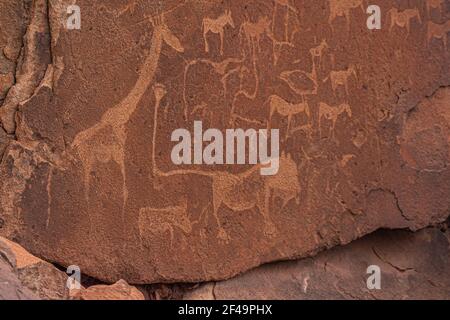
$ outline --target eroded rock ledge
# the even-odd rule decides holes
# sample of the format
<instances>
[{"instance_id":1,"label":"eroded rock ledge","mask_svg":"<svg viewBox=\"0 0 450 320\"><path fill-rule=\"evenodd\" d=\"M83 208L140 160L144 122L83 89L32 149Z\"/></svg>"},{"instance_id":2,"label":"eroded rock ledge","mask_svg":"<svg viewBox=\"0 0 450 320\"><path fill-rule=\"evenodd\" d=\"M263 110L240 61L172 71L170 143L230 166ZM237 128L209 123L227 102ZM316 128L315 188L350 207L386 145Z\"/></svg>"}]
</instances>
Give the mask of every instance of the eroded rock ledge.
<instances>
[{"instance_id":1,"label":"eroded rock ledge","mask_svg":"<svg viewBox=\"0 0 450 320\"><path fill-rule=\"evenodd\" d=\"M450 295L450 271L448 267L450 260L450 233L447 226L439 228L427 228L414 233L401 230L382 230L344 246L331 249L314 257L295 261L275 263L259 267L233 279L221 282L204 284L193 290L185 293L184 299L220 299L277 299L281 300L300 299L442 299L448 299ZM366 280L370 275L365 272L370 265L379 265L381 272L381 289L368 290Z\"/></svg>"},{"instance_id":2,"label":"eroded rock ledge","mask_svg":"<svg viewBox=\"0 0 450 320\"><path fill-rule=\"evenodd\" d=\"M366 29L366 12L343 1L341 9L334 1L317 1L305 7L300 1L288 6L275 2L232 1L228 2L166 1L160 6L143 1L105 3L99 0L78 0L83 19L82 30L65 30L61 24L68 1L34 0L22 2L29 18L11 34L13 41L23 38L21 58L13 57L15 81L7 80L8 91L1 108L0 144L4 150L1 164L0 233L18 242L36 255L64 266L77 264L84 273L110 283L123 279L132 283L191 282L226 279L266 262L310 256L324 249L352 241L379 228L407 228L415 230L444 221L450 213L450 106L450 57L444 41L430 26L445 27L450 18L448 5L430 9L424 2L397 1L398 10L410 9L417 13L409 19L408 29L391 14L392 1L379 1L384 21L394 20L375 33ZM280 175L267 178L252 174L251 167L175 167L170 160L170 133L177 128L191 128L195 119L215 128L280 128L281 137ZM282 112L302 103L308 104L308 112ZM2 3L6 10L19 10Z\"/></svg>"}]
</instances>

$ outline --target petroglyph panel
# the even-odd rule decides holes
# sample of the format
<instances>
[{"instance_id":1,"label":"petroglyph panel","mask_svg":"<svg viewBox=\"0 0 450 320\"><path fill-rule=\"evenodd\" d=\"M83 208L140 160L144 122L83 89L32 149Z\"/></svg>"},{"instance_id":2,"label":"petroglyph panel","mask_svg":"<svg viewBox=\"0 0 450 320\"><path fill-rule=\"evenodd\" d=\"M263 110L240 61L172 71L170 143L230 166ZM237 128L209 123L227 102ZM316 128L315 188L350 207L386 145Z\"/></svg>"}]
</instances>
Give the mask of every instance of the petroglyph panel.
<instances>
[{"instance_id":1,"label":"petroglyph panel","mask_svg":"<svg viewBox=\"0 0 450 320\"><path fill-rule=\"evenodd\" d=\"M5 222L0 232L18 241L32 252L62 265L78 265L87 274L112 283L122 278L131 283L175 282L225 279L266 262L312 255L322 249L349 242L379 228L419 228L445 220L450 204L450 123L449 112L450 58L448 48L450 14L448 1L377 1L382 13L382 30L367 30L365 0L192 1L125 1L77 0L82 16L81 30L65 30L59 22L64 15L64 2L49 1L48 10L33 10L27 37L43 39L38 50L27 50L25 61L40 66L17 81L18 94L10 90L0 113L3 126L11 138L2 157L1 217ZM260 175L262 164L176 165L171 161L171 132L182 127L193 133L194 121L202 121L203 129L280 129L279 173L270 177Z\"/></svg>"}]
</instances>

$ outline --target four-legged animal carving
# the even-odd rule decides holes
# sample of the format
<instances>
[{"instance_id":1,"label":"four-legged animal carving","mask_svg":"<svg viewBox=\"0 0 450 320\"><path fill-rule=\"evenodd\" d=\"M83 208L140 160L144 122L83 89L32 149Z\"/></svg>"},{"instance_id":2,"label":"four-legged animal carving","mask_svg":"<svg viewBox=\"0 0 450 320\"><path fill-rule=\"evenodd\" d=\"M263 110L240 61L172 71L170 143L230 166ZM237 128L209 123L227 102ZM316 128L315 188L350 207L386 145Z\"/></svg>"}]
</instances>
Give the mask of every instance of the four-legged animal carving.
<instances>
[{"instance_id":1,"label":"four-legged animal carving","mask_svg":"<svg viewBox=\"0 0 450 320\"><path fill-rule=\"evenodd\" d=\"M321 136L321 121L323 116L326 120L330 120L332 123L330 130L331 131L333 136L334 136L334 131L336 124L338 118L341 114L346 113L348 117L351 117L352 115L351 107L347 104L342 104L336 107L329 106L328 104L322 102L320 103L319 104L319 128L320 138Z\"/></svg>"},{"instance_id":2,"label":"four-legged animal carving","mask_svg":"<svg viewBox=\"0 0 450 320\"><path fill-rule=\"evenodd\" d=\"M450 21L445 22L447 23L441 24L436 24L430 21L429 23L428 21L428 29L427 38L428 42L432 41L433 38L440 39L443 41L445 50L448 50L447 35L450 31Z\"/></svg>"},{"instance_id":3,"label":"four-legged animal carving","mask_svg":"<svg viewBox=\"0 0 450 320\"><path fill-rule=\"evenodd\" d=\"M331 26L333 22L337 17L341 16L345 17L348 27L350 24L350 11L355 8L360 7L364 13L365 11L363 1L364 0L329 0L330 10L330 14L328 22Z\"/></svg>"},{"instance_id":4,"label":"four-legged animal carving","mask_svg":"<svg viewBox=\"0 0 450 320\"><path fill-rule=\"evenodd\" d=\"M329 79L330 79L332 87L333 92L336 93L337 88L340 86L344 86L347 95L349 95L349 78L353 75L357 79L357 75L355 67L352 64L347 70L339 71L331 71L329 75L329 77L325 78L324 81L325 82Z\"/></svg>"},{"instance_id":5,"label":"four-legged animal carving","mask_svg":"<svg viewBox=\"0 0 450 320\"><path fill-rule=\"evenodd\" d=\"M240 29L240 35L241 39L245 36L247 42L253 53L256 47L260 52L260 39L265 33L273 42L273 38L270 27L271 26L271 22L268 17L260 17L256 23L251 23L253 22L247 21L243 22Z\"/></svg>"},{"instance_id":6,"label":"four-legged animal carving","mask_svg":"<svg viewBox=\"0 0 450 320\"><path fill-rule=\"evenodd\" d=\"M287 132L287 136L289 135L292 118L295 115L303 113L309 118L310 116L310 110L307 102L297 103L290 103L280 97L276 95L271 95L268 100L270 108L270 112L269 123L270 124L273 116L276 112L282 116L287 117L288 119Z\"/></svg>"},{"instance_id":7,"label":"four-legged animal carving","mask_svg":"<svg viewBox=\"0 0 450 320\"><path fill-rule=\"evenodd\" d=\"M177 228L187 236L192 230L192 224L187 212L187 203L186 199L182 205L160 208L155 208L147 207L139 209L138 225L140 238L141 242L145 239L147 234L160 234L168 231L170 234L170 246L172 247L174 236L174 229Z\"/></svg>"},{"instance_id":8,"label":"four-legged animal carving","mask_svg":"<svg viewBox=\"0 0 450 320\"><path fill-rule=\"evenodd\" d=\"M442 5L443 5L445 0L426 0L427 10L430 15L432 10L433 9L441 9Z\"/></svg>"},{"instance_id":9,"label":"four-legged animal carving","mask_svg":"<svg viewBox=\"0 0 450 320\"><path fill-rule=\"evenodd\" d=\"M223 55L224 35L224 29L226 25L230 25L233 29L235 27L230 10L226 10L225 13L220 16L216 19L208 18L203 18L203 35L205 47L205 52L209 53L209 44L207 40L207 35L209 31L215 34L219 34L220 38L220 54Z\"/></svg>"},{"instance_id":10,"label":"four-legged animal carving","mask_svg":"<svg viewBox=\"0 0 450 320\"><path fill-rule=\"evenodd\" d=\"M390 17L391 21L390 30L392 30L395 25L396 25L403 28L406 27L409 35L411 21L413 18L417 18L420 23L422 23L422 21L419 10L417 8L413 9L407 9L403 11L400 12L397 8L392 8L389 12Z\"/></svg>"}]
</instances>

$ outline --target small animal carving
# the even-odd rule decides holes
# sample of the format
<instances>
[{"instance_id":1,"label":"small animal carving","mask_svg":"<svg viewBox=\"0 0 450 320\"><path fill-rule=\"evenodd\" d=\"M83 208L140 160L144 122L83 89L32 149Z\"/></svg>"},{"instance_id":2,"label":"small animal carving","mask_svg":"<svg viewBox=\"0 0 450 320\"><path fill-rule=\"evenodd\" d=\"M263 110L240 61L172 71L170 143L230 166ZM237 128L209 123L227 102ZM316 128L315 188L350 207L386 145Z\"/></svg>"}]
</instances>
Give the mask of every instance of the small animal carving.
<instances>
[{"instance_id":1,"label":"small animal carving","mask_svg":"<svg viewBox=\"0 0 450 320\"><path fill-rule=\"evenodd\" d=\"M146 207L139 210L138 224L140 237L141 241L148 237L147 234L160 234L168 231L170 235L170 246L172 246L174 237L175 227L186 235L192 232L192 225L187 212L187 203L186 199L182 205L160 208L156 208Z\"/></svg>"},{"instance_id":2,"label":"small animal carving","mask_svg":"<svg viewBox=\"0 0 450 320\"><path fill-rule=\"evenodd\" d=\"M328 79L331 81L332 89L334 93L335 94L338 87L340 86L344 86L347 95L349 95L349 78L353 75L357 79L357 75L355 67L352 64L347 70L339 71L331 71L328 77L324 79L324 82L328 81Z\"/></svg>"},{"instance_id":3,"label":"small animal carving","mask_svg":"<svg viewBox=\"0 0 450 320\"><path fill-rule=\"evenodd\" d=\"M329 23L331 26L333 22L337 17L341 16L345 17L348 26L350 23L350 11L355 8L360 7L361 7L362 11L365 12L363 1L364 0L329 0L330 8Z\"/></svg>"},{"instance_id":4,"label":"small animal carving","mask_svg":"<svg viewBox=\"0 0 450 320\"><path fill-rule=\"evenodd\" d=\"M268 17L264 16L259 18L257 22L253 23L249 21L243 22L240 29L240 36L242 40L242 35L244 36L247 42L251 49L258 48L258 53L260 50L260 42L261 38L265 33L270 39L274 40L272 35L270 25L271 27L271 22Z\"/></svg>"},{"instance_id":5,"label":"small animal carving","mask_svg":"<svg viewBox=\"0 0 450 320\"><path fill-rule=\"evenodd\" d=\"M124 8L120 10L117 14L117 16L120 16L128 12L135 13L137 5L136 0L132 0L127 3Z\"/></svg>"},{"instance_id":6,"label":"small animal carving","mask_svg":"<svg viewBox=\"0 0 450 320\"><path fill-rule=\"evenodd\" d=\"M440 39L443 41L445 50L448 50L448 37L447 35L450 31L450 21L445 22L447 23L441 24L436 24L430 21L428 23L428 31L427 36L428 42L432 41L433 38Z\"/></svg>"},{"instance_id":7,"label":"small animal carving","mask_svg":"<svg viewBox=\"0 0 450 320\"><path fill-rule=\"evenodd\" d=\"M319 58L319 63L320 65L323 57L323 53L326 48L328 48L328 45L325 39L319 44L319 45L310 49L310 53L313 60L316 58Z\"/></svg>"},{"instance_id":8,"label":"small animal carving","mask_svg":"<svg viewBox=\"0 0 450 320\"><path fill-rule=\"evenodd\" d=\"M406 28L409 34L410 30L411 20L415 18L417 18L420 23L422 23L422 21L419 10L417 8L413 9L407 9L403 11L400 11L396 8L392 8L389 12L390 17L391 21L390 30L392 30L395 25L396 25L402 28Z\"/></svg>"},{"instance_id":9,"label":"small animal carving","mask_svg":"<svg viewBox=\"0 0 450 320\"><path fill-rule=\"evenodd\" d=\"M269 123L271 122L273 116L276 112L282 116L287 117L288 119L287 133L289 135L292 118L293 116L302 113L304 113L309 119L310 115L310 110L307 102L297 103L290 103L280 97L276 95L271 95L268 100L270 108L270 112Z\"/></svg>"},{"instance_id":10,"label":"small animal carving","mask_svg":"<svg viewBox=\"0 0 450 320\"><path fill-rule=\"evenodd\" d=\"M220 54L223 55L224 35L224 30L226 25L230 25L233 29L235 27L233 19L230 10L226 10L225 13L220 16L216 19L208 18L203 18L203 35L205 47L205 52L209 53L209 44L207 40L207 35L210 31L214 34L219 34L220 38Z\"/></svg>"},{"instance_id":11,"label":"small animal carving","mask_svg":"<svg viewBox=\"0 0 450 320\"><path fill-rule=\"evenodd\" d=\"M443 5L445 0L426 0L427 10L430 15L432 13L430 12L434 9L441 9L442 5Z\"/></svg>"},{"instance_id":12,"label":"small animal carving","mask_svg":"<svg viewBox=\"0 0 450 320\"><path fill-rule=\"evenodd\" d=\"M334 130L338 119L341 114L346 113L348 117L351 117L352 115L351 107L347 104L342 104L336 107L329 106L328 104L321 102L319 104L319 127L320 137L321 135L321 124L322 118L325 118L326 120L330 120L332 123L330 130L331 131L333 136L334 136Z\"/></svg>"}]
</instances>

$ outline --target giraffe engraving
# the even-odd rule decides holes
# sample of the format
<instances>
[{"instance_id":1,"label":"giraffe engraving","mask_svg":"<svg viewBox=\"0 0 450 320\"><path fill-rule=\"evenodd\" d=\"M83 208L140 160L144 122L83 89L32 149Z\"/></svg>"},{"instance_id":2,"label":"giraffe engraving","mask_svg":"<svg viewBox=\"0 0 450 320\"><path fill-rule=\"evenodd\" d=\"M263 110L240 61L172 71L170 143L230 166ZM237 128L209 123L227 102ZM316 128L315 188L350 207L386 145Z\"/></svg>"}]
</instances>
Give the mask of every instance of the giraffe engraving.
<instances>
[{"instance_id":1,"label":"giraffe engraving","mask_svg":"<svg viewBox=\"0 0 450 320\"><path fill-rule=\"evenodd\" d=\"M122 207L122 219L124 219L124 211L128 197L126 180L125 161L126 126L130 118L135 111L144 94L154 78L156 71L163 44L165 43L178 52L183 53L184 49L178 38L173 34L165 23L163 15L158 15L154 17L150 17L150 21L153 27L153 31L149 53L141 68L139 76L133 88L122 101L105 112L98 123L76 135L71 145L80 158L84 174L84 181L85 199L89 203L90 179L90 174L92 170L97 162L105 163L111 160L119 166L122 177L123 202Z\"/></svg>"}]
</instances>

